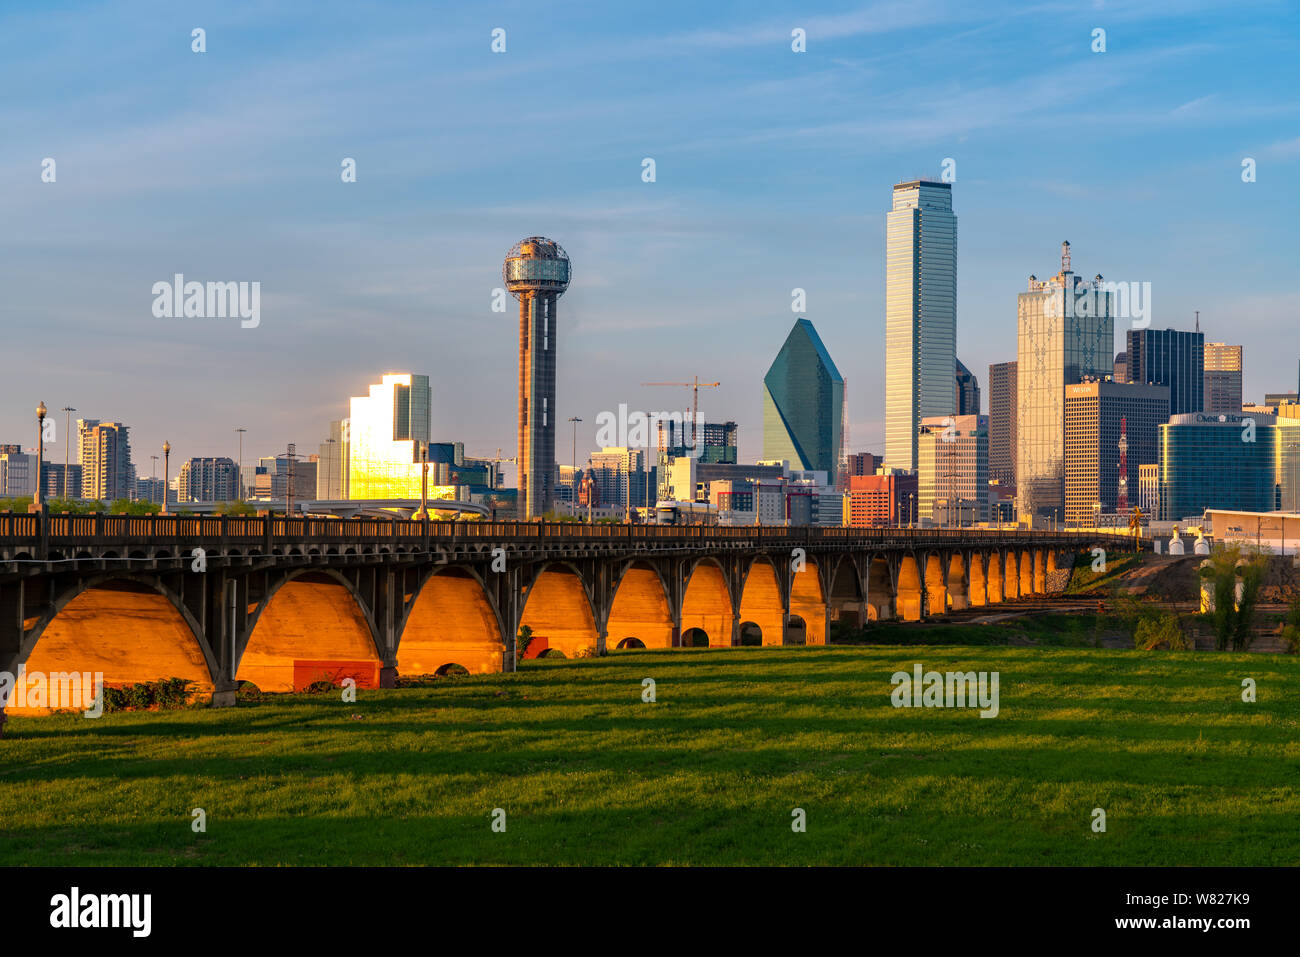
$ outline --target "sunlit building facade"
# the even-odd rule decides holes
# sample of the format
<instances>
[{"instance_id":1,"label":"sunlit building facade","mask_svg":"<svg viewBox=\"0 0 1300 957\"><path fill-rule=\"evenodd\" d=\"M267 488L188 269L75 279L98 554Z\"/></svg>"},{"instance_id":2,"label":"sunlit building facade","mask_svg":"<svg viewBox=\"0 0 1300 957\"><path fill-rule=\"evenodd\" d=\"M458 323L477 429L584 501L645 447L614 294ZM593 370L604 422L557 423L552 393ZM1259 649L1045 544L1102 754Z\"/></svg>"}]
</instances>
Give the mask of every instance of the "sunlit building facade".
<instances>
[{"instance_id":1,"label":"sunlit building facade","mask_svg":"<svg viewBox=\"0 0 1300 957\"><path fill-rule=\"evenodd\" d=\"M1062 244L1062 269L1054 278L1042 281L1031 275L1027 291L1018 295L1017 422L1016 480L1018 512L1032 520L1063 520L1065 500L1065 463L1064 458L1065 386L1082 382L1087 377L1100 378L1114 373L1113 294L1104 289L1100 274L1091 282L1072 272L1069 242Z\"/></svg>"},{"instance_id":2,"label":"sunlit building facade","mask_svg":"<svg viewBox=\"0 0 1300 957\"><path fill-rule=\"evenodd\" d=\"M369 386L369 396L351 397L348 434L347 485L346 493L348 499L419 499L422 483L421 448L428 445L430 432L431 394L428 376L409 374L385 374L380 383Z\"/></svg>"},{"instance_id":3,"label":"sunlit building facade","mask_svg":"<svg viewBox=\"0 0 1300 957\"><path fill-rule=\"evenodd\" d=\"M921 418L955 414L957 221L952 209L951 184L918 179L893 186L893 206L886 219L885 465L910 471L916 469L918 432Z\"/></svg>"},{"instance_id":4,"label":"sunlit building facade","mask_svg":"<svg viewBox=\"0 0 1300 957\"><path fill-rule=\"evenodd\" d=\"M920 424L918 439L918 516L945 526L965 525L988 519L988 420L987 416L963 415L924 418Z\"/></svg>"},{"instance_id":5,"label":"sunlit building facade","mask_svg":"<svg viewBox=\"0 0 1300 957\"><path fill-rule=\"evenodd\" d=\"M1212 414L1227 413L1237 414L1241 411L1243 399L1243 346L1208 342L1204 346L1204 411Z\"/></svg>"}]
</instances>

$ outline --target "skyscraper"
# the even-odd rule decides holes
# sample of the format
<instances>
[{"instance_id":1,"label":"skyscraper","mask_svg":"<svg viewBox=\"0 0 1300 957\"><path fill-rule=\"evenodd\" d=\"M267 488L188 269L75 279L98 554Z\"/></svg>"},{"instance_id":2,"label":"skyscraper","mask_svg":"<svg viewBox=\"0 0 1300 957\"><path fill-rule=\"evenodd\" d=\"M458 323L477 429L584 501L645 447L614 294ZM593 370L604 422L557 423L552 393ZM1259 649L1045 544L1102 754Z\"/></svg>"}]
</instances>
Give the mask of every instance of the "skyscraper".
<instances>
[{"instance_id":1,"label":"skyscraper","mask_svg":"<svg viewBox=\"0 0 1300 957\"><path fill-rule=\"evenodd\" d=\"M1132 329L1126 333L1128 364L1128 381L1133 383L1163 385L1170 389L1170 416L1204 410L1204 361L1205 353L1204 334L1198 331L1186 332L1169 329Z\"/></svg>"},{"instance_id":2,"label":"skyscraper","mask_svg":"<svg viewBox=\"0 0 1300 957\"><path fill-rule=\"evenodd\" d=\"M405 373L382 375L380 383L370 385L368 396L351 397L348 435L348 459L347 496L352 499L420 498L423 475L419 451L429 440L431 395L428 376ZM316 473L314 469L310 486L299 476L295 477L295 498L303 498L315 492Z\"/></svg>"},{"instance_id":3,"label":"skyscraper","mask_svg":"<svg viewBox=\"0 0 1300 957\"><path fill-rule=\"evenodd\" d=\"M788 460L792 469L824 471L833 486L839 468L842 434L843 380L810 321L800 317L796 322L764 379L763 398L764 415L763 456L764 461ZM952 381L950 374L948 381L950 400Z\"/></svg>"},{"instance_id":4,"label":"skyscraper","mask_svg":"<svg viewBox=\"0 0 1300 957\"><path fill-rule=\"evenodd\" d=\"M1017 436L1017 362L1013 361L995 364L989 366L989 478L1006 485L1014 485L1016 481L1015 461Z\"/></svg>"},{"instance_id":5,"label":"skyscraper","mask_svg":"<svg viewBox=\"0 0 1300 957\"><path fill-rule=\"evenodd\" d=\"M885 465L910 470L916 468L919 421L923 418L955 413L957 221L952 209L951 184L916 179L893 186L893 206L887 217L886 281Z\"/></svg>"},{"instance_id":6,"label":"skyscraper","mask_svg":"<svg viewBox=\"0 0 1300 957\"><path fill-rule=\"evenodd\" d=\"M1243 393L1243 346L1206 342L1204 348L1204 411L1208 413L1241 413Z\"/></svg>"},{"instance_id":7,"label":"skyscraper","mask_svg":"<svg viewBox=\"0 0 1300 957\"><path fill-rule=\"evenodd\" d=\"M83 494L85 498L112 501L135 496L136 470L131 458L128 426L117 422L104 423L94 419L78 419L79 461L83 468Z\"/></svg>"},{"instance_id":8,"label":"skyscraper","mask_svg":"<svg viewBox=\"0 0 1300 957\"><path fill-rule=\"evenodd\" d=\"M1029 276L1028 291L1018 295L1017 432L1016 477L1018 512L1037 518L1064 519L1064 387L1081 382L1086 377L1102 377L1113 372L1114 342L1112 293L1104 290L1100 274L1090 283L1072 272L1069 242L1063 242L1060 273L1048 281Z\"/></svg>"},{"instance_id":9,"label":"skyscraper","mask_svg":"<svg viewBox=\"0 0 1300 957\"><path fill-rule=\"evenodd\" d=\"M956 415L979 415L981 406L980 389L977 377L958 359L956 359L955 392L955 403L954 407Z\"/></svg>"},{"instance_id":10,"label":"skyscraper","mask_svg":"<svg viewBox=\"0 0 1300 957\"><path fill-rule=\"evenodd\" d=\"M1122 430L1126 441L1128 501L1130 507L1139 504L1139 465L1158 461L1158 430L1168 419L1168 387L1106 381L1091 381L1065 387L1065 520L1067 524L1090 526L1098 513L1113 514L1117 511L1119 482L1119 442Z\"/></svg>"},{"instance_id":11,"label":"skyscraper","mask_svg":"<svg viewBox=\"0 0 1300 957\"><path fill-rule=\"evenodd\" d=\"M988 519L988 417L974 415L950 416L923 418L918 437L918 516L944 526L969 524Z\"/></svg>"},{"instance_id":12,"label":"skyscraper","mask_svg":"<svg viewBox=\"0 0 1300 957\"><path fill-rule=\"evenodd\" d=\"M529 237L511 247L503 266L503 279L507 288L519 301L518 443L517 456L518 478L518 514L524 521L539 517L553 507L556 472L555 446L556 350L558 331L556 316L557 299L567 290L571 274L569 256L557 242L541 237Z\"/></svg>"}]
</instances>

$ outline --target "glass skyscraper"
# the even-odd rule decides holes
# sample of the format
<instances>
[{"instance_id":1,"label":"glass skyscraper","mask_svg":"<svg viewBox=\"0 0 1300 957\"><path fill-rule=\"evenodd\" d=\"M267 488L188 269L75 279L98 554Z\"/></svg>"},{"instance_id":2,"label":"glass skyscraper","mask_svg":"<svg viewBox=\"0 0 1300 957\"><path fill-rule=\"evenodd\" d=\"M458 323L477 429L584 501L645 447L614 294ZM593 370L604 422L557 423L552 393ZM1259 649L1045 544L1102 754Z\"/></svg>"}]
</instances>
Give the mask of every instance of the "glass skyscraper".
<instances>
[{"instance_id":1,"label":"glass skyscraper","mask_svg":"<svg viewBox=\"0 0 1300 957\"><path fill-rule=\"evenodd\" d=\"M428 376L407 374L385 374L379 384L370 385L368 396L351 398L348 434L348 469L347 494L350 499L417 499L421 496L422 472L420 449L429 442L431 395Z\"/></svg>"},{"instance_id":2,"label":"glass skyscraper","mask_svg":"<svg viewBox=\"0 0 1300 957\"><path fill-rule=\"evenodd\" d=\"M951 184L916 179L893 186L893 206L887 217L886 282L885 465L914 471L917 461L918 429L922 418L955 414L957 221L952 209Z\"/></svg>"},{"instance_id":3,"label":"glass skyscraper","mask_svg":"<svg viewBox=\"0 0 1300 957\"><path fill-rule=\"evenodd\" d=\"M1238 414L1242 411L1243 395L1243 346L1208 342L1204 345L1204 411L1213 414L1224 413Z\"/></svg>"},{"instance_id":4,"label":"glass skyscraper","mask_svg":"<svg viewBox=\"0 0 1300 957\"><path fill-rule=\"evenodd\" d=\"M1159 430L1159 492L1160 518L1169 522L1199 516L1208 508L1267 512L1279 508L1283 483L1290 485L1287 474L1290 456L1285 452L1289 429L1278 429L1276 416L1261 414L1207 414L1198 412L1173 416ZM1248 426L1249 420L1255 424L1252 431Z\"/></svg>"},{"instance_id":5,"label":"glass skyscraper","mask_svg":"<svg viewBox=\"0 0 1300 957\"><path fill-rule=\"evenodd\" d=\"M1064 434L1065 430L1065 386L1082 382L1085 377L1102 377L1113 373L1114 339L1112 294L1104 290L1100 274L1090 283L1071 271L1069 242L1062 244L1062 270L1050 280L1029 279L1028 291L1018 295L1017 428L1016 476L1018 512L1032 517L1064 520L1065 492Z\"/></svg>"},{"instance_id":6,"label":"glass skyscraper","mask_svg":"<svg viewBox=\"0 0 1300 957\"><path fill-rule=\"evenodd\" d=\"M1170 415L1204 411L1204 365L1205 351L1204 334L1198 331L1186 332L1169 329L1139 329L1128 331L1126 336L1128 381L1139 384L1163 385L1170 389ZM1240 412L1239 408L1223 411Z\"/></svg>"},{"instance_id":7,"label":"glass skyscraper","mask_svg":"<svg viewBox=\"0 0 1300 957\"><path fill-rule=\"evenodd\" d=\"M825 471L830 482L834 484L840 459L844 382L810 320L799 318L764 378L763 399L763 457L765 461L788 460L792 469ZM951 370L947 379L949 400L952 396L953 380Z\"/></svg>"}]
</instances>

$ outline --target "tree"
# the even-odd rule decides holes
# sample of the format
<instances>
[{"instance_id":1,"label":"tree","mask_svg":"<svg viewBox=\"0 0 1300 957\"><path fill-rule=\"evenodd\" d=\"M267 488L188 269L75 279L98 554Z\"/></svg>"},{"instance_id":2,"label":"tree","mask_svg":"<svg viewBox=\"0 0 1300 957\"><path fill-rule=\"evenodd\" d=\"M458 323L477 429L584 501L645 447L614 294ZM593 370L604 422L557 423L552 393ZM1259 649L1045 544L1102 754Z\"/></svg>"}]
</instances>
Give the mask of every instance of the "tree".
<instances>
[{"instance_id":1,"label":"tree","mask_svg":"<svg viewBox=\"0 0 1300 957\"><path fill-rule=\"evenodd\" d=\"M533 631L530 626L523 625L519 630L516 642L516 663L525 657L533 636Z\"/></svg>"},{"instance_id":2,"label":"tree","mask_svg":"<svg viewBox=\"0 0 1300 957\"><path fill-rule=\"evenodd\" d=\"M1246 549L1236 543L1214 551L1200 571L1202 578L1210 582L1214 598L1213 620L1216 637L1216 650L1246 651L1252 641L1254 618L1259 594L1267 567L1267 557L1257 550ZM1238 579L1240 579L1241 591L1238 597Z\"/></svg>"}]
</instances>

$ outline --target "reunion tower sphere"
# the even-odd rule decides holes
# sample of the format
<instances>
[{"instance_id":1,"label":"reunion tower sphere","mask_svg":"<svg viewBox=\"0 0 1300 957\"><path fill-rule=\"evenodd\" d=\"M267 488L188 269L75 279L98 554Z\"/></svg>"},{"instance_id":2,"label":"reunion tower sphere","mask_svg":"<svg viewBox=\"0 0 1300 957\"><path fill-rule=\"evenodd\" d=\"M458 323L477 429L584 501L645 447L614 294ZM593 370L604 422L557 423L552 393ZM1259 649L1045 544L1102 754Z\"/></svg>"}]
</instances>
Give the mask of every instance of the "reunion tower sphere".
<instances>
[{"instance_id":1,"label":"reunion tower sphere","mask_svg":"<svg viewBox=\"0 0 1300 957\"><path fill-rule=\"evenodd\" d=\"M502 275L507 289L518 299L530 293L539 293L551 297L558 297L566 291L570 281L570 261L568 255L558 243L547 238L534 236L520 241L511 248L504 262Z\"/></svg>"}]
</instances>

